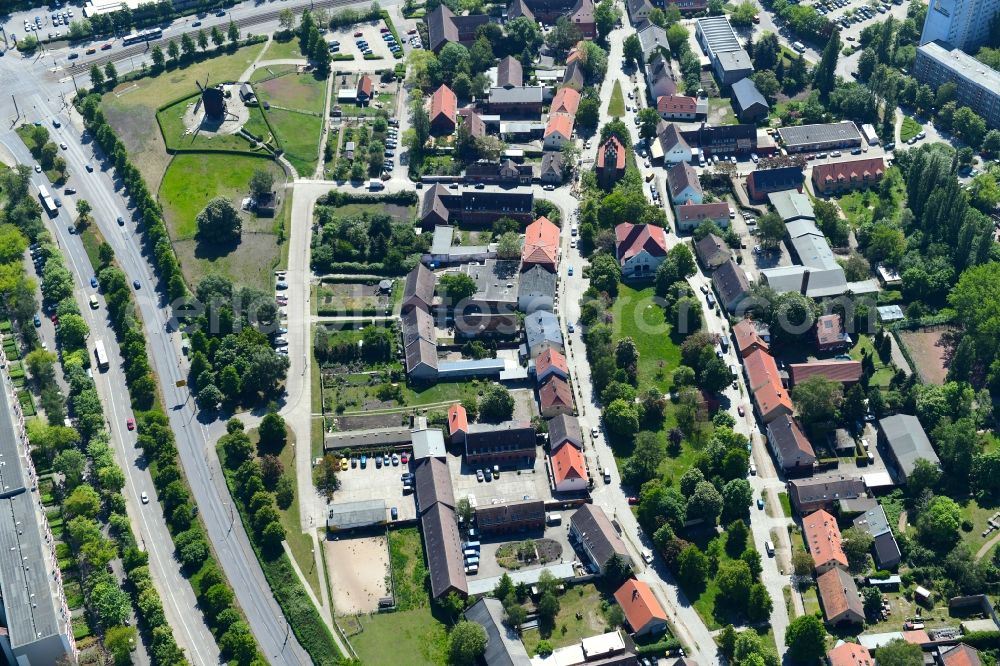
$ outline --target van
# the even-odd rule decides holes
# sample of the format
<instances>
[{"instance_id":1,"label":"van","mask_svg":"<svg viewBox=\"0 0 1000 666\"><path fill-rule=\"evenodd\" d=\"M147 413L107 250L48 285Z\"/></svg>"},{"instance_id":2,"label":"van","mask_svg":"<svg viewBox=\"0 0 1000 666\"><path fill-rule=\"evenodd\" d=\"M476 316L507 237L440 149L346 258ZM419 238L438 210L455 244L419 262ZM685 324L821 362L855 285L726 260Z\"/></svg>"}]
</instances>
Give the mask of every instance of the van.
<instances>
[{"instance_id":1,"label":"van","mask_svg":"<svg viewBox=\"0 0 1000 666\"><path fill-rule=\"evenodd\" d=\"M478 557L479 551L475 549L468 548L463 551L463 555L467 558Z\"/></svg>"},{"instance_id":2,"label":"van","mask_svg":"<svg viewBox=\"0 0 1000 666\"><path fill-rule=\"evenodd\" d=\"M89 299L90 307L95 310L99 308L99 303L97 298L96 295L91 295Z\"/></svg>"},{"instance_id":3,"label":"van","mask_svg":"<svg viewBox=\"0 0 1000 666\"><path fill-rule=\"evenodd\" d=\"M603 474L604 482L609 485L612 481L610 471L608 468L605 468Z\"/></svg>"},{"instance_id":4,"label":"van","mask_svg":"<svg viewBox=\"0 0 1000 666\"><path fill-rule=\"evenodd\" d=\"M481 546L479 541L469 541L463 543L463 550L473 550L478 552Z\"/></svg>"},{"instance_id":5,"label":"van","mask_svg":"<svg viewBox=\"0 0 1000 666\"><path fill-rule=\"evenodd\" d=\"M574 223L571 227L571 236L575 236L574 237L578 235L578 225Z\"/></svg>"},{"instance_id":6,"label":"van","mask_svg":"<svg viewBox=\"0 0 1000 666\"><path fill-rule=\"evenodd\" d=\"M471 557L466 557L465 562L466 566L473 566L478 567L480 561L478 556Z\"/></svg>"},{"instance_id":7,"label":"van","mask_svg":"<svg viewBox=\"0 0 1000 666\"><path fill-rule=\"evenodd\" d=\"M805 47L803 43L799 41L797 41L793 43L793 49L800 53L804 52L806 47Z\"/></svg>"},{"instance_id":8,"label":"van","mask_svg":"<svg viewBox=\"0 0 1000 666\"><path fill-rule=\"evenodd\" d=\"M773 557L775 552L773 544L769 541L765 541L765 549L768 556Z\"/></svg>"},{"instance_id":9,"label":"van","mask_svg":"<svg viewBox=\"0 0 1000 666\"><path fill-rule=\"evenodd\" d=\"M465 568L465 573L468 574L477 574L478 572L478 565L467 565Z\"/></svg>"}]
</instances>

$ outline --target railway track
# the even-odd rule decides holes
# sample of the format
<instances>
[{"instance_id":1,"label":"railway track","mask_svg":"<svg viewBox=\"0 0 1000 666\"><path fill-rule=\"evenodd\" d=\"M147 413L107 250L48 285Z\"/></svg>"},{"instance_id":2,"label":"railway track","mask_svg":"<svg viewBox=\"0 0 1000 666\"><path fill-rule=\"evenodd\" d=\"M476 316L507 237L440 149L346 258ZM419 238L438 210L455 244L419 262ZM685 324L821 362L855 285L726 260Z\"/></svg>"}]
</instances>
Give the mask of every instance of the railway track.
<instances>
[{"instance_id":1,"label":"railway track","mask_svg":"<svg viewBox=\"0 0 1000 666\"><path fill-rule=\"evenodd\" d=\"M75 76L88 73L91 68L95 64L103 68L108 62L119 62L135 56L141 56L151 51L154 46L159 46L165 50L170 41L180 41L183 34L179 33L171 37L128 46L113 52L75 63L66 70L70 75ZM235 25L241 29L277 20L280 13L288 7L281 7L234 20ZM299 12L308 8L322 8L326 9L343 7L361 3L357 0L314 0L313 2L290 7L294 11ZM198 30L192 30L187 32L192 38L196 37ZM228 23L215 24L221 28L228 27Z\"/></svg>"}]
</instances>

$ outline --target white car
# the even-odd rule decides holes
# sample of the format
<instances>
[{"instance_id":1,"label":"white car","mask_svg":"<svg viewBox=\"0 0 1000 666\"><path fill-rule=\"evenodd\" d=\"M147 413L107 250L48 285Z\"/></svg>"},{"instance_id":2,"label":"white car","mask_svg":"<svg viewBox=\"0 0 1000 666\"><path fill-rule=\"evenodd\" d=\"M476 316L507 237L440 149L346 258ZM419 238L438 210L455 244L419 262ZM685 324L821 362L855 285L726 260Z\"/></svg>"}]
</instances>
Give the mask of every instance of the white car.
<instances>
[{"instance_id":1,"label":"white car","mask_svg":"<svg viewBox=\"0 0 1000 666\"><path fill-rule=\"evenodd\" d=\"M148 504L149 502L149 498L147 492L143 491L141 494L140 498L142 503L144 504Z\"/></svg>"}]
</instances>

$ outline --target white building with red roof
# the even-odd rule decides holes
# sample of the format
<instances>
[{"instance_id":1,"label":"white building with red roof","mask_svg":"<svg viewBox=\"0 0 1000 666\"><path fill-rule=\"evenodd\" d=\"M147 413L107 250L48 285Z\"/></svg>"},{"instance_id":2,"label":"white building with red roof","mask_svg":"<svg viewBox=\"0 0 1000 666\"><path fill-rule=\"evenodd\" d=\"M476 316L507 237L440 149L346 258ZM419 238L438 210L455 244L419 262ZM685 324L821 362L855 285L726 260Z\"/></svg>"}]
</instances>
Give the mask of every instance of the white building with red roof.
<instances>
[{"instance_id":1,"label":"white building with red roof","mask_svg":"<svg viewBox=\"0 0 1000 666\"><path fill-rule=\"evenodd\" d=\"M621 265L623 278L631 278L653 276L665 257L667 252L667 243L664 228L653 225L636 225L625 222L615 226L616 248L616 257Z\"/></svg>"}]
</instances>

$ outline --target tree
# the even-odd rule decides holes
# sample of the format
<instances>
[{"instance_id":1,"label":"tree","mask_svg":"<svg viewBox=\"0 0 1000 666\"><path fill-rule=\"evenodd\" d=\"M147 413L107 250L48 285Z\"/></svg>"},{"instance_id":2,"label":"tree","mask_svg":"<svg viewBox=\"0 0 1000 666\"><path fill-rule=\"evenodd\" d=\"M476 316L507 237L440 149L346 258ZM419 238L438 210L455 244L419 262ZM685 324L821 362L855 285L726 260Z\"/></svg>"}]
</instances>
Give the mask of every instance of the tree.
<instances>
[{"instance_id":1,"label":"tree","mask_svg":"<svg viewBox=\"0 0 1000 666\"><path fill-rule=\"evenodd\" d=\"M217 48L222 46L225 40L225 38L218 26L213 26L212 28L210 37L213 44Z\"/></svg>"},{"instance_id":2,"label":"tree","mask_svg":"<svg viewBox=\"0 0 1000 666\"><path fill-rule=\"evenodd\" d=\"M797 384L792 392L793 401L797 408L801 419L806 424L817 424L833 421L843 398L841 384L822 376L816 375Z\"/></svg>"},{"instance_id":3,"label":"tree","mask_svg":"<svg viewBox=\"0 0 1000 666\"><path fill-rule=\"evenodd\" d=\"M124 664L130 662L129 654L135 643L136 628L132 627L117 626L113 626L106 629L104 639L104 646L112 653L116 664Z\"/></svg>"},{"instance_id":4,"label":"tree","mask_svg":"<svg viewBox=\"0 0 1000 666\"><path fill-rule=\"evenodd\" d=\"M799 576L807 576L811 574L813 569L813 560L810 554L802 550L796 550L792 556L792 563L794 573Z\"/></svg>"},{"instance_id":5,"label":"tree","mask_svg":"<svg viewBox=\"0 0 1000 666\"><path fill-rule=\"evenodd\" d=\"M546 591L541 597L538 603L538 609L539 619L543 626L552 627L560 608L560 603L558 598L552 591Z\"/></svg>"},{"instance_id":6,"label":"tree","mask_svg":"<svg viewBox=\"0 0 1000 666\"><path fill-rule=\"evenodd\" d=\"M283 449L287 442L287 433L285 421L277 412L271 411L263 418L259 427L259 442L261 450L279 452Z\"/></svg>"},{"instance_id":7,"label":"tree","mask_svg":"<svg viewBox=\"0 0 1000 666\"><path fill-rule=\"evenodd\" d=\"M867 569L869 561L869 552L874 542L873 538L867 531L857 527L852 527L845 530L842 535L842 547L847 558L851 571L857 573L863 572Z\"/></svg>"},{"instance_id":8,"label":"tree","mask_svg":"<svg viewBox=\"0 0 1000 666\"><path fill-rule=\"evenodd\" d=\"M227 31L227 39L231 44L236 45L240 38L240 31L232 20L229 24Z\"/></svg>"},{"instance_id":9,"label":"tree","mask_svg":"<svg viewBox=\"0 0 1000 666\"><path fill-rule=\"evenodd\" d=\"M68 449L58 453L53 460L53 469L63 475L67 487L71 491L81 483L86 466L87 460L83 453L75 449Z\"/></svg>"},{"instance_id":10,"label":"tree","mask_svg":"<svg viewBox=\"0 0 1000 666\"><path fill-rule=\"evenodd\" d=\"M96 63L91 66L90 73L91 87L96 90L99 89L103 86L105 79L104 75L100 67Z\"/></svg>"},{"instance_id":11,"label":"tree","mask_svg":"<svg viewBox=\"0 0 1000 666\"><path fill-rule=\"evenodd\" d=\"M230 199L223 197L214 197L196 217L199 238L203 241L213 243L228 244L239 240L242 227L242 218Z\"/></svg>"},{"instance_id":12,"label":"tree","mask_svg":"<svg viewBox=\"0 0 1000 666\"><path fill-rule=\"evenodd\" d=\"M726 528L726 551L732 559L738 557L746 548L749 531L744 520L733 520Z\"/></svg>"},{"instance_id":13,"label":"tree","mask_svg":"<svg viewBox=\"0 0 1000 666\"><path fill-rule=\"evenodd\" d=\"M163 68L165 63L165 58L163 51L159 45L157 45L152 48L151 52L151 56L155 70L159 70Z\"/></svg>"},{"instance_id":14,"label":"tree","mask_svg":"<svg viewBox=\"0 0 1000 666\"><path fill-rule=\"evenodd\" d=\"M645 107L639 111L638 116L640 123L640 127L639 132L641 137L648 140L656 136L658 124L662 121L655 108L651 107Z\"/></svg>"},{"instance_id":15,"label":"tree","mask_svg":"<svg viewBox=\"0 0 1000 666\"><path fill-rule=\"evenodd\" d=\"M836 82L836 67L841 45L839 29L834 30L822 53L820 61L814 72L814 85L819 92L821 100L825 101L833 90Z\"/></svg>"},{"instance_id":16,"label":"tree","mask_svg":"<svg viewBox=\"0 0 1000 666\"><path fill-rule=\"evenodd\" d=\"M689 32L684 26L679 23L675 23L665 30L670 50L676 54L680 52L682 45L686 45L689 36Z\"/></svg>"},{"instance_id":17,"label":"tree","mask_svg":"<svg viewBox=\"0 0 1000 666\"><path fill-rule=\"evenodd\" d=\"M117 84L118 78L118 74L116 68L112 62L108 62L105 67L105 76L107 80L109 87L113 87Z\"/></svg>"},{"instance_id":18,"label":"tree","mask_svg":"<svg viewBox=\"0 0 1000 666\"><path fill-rule=\"evenodd\" d=\"M710 568L709 558L695 544L690 544L683 549L677 559L678 580L685 589L692 593L698 592L703 588L709 574Z\"/></svg>"},{"instance_id":19,"label":"tree","mask_svg":"<svg viewBox=\"0 0 1000 666\"><path fill-rule=\"evenodd\" d=\"M464 273L455 273L442 276L438 281L439 292L440 291L449 298L452 305L456 306L460 303L470 298L476 293L477 287L475 281L468 275Z\"/></svg>"},{"instance_id":20,"label":"tree","mask_svg":"<svg viewBox=\"0 0 1000 666\"><path fill-rule=\"evenodd\" d=\"M521 253L521 247L522 243L520 235L515 232L508 232L501 235L497 242L497 256L501 259L515 259L519 257Z\"/></svg>"},{"instance_id":21,"label":"tree","mask_svg":"<svg viewBox=\"0 0 1000 666\"><path fill-rule=\"evenodd\" d=\"M730 17L731 22L735 25L745 27L751 25L753 18L757 15L758 9L757 5L751 0L745 0L737 5Z\"/></svg>"},{"instance_id":22,"label":"tree","mask_svg":"<svg viewBox=\"0 0 1000 666\"><path fill-rule=\"evenodd\" d=\"M631 577L634 573L630 564L618 554L614 554L608 561L605 566L605 579L613 585L617 586L623 583Z\"/></svg>"},{"instance_id":23,"label":"tree","mask_svg":"<svg viewBox=\"0 0 1000 666\"><path fill-rule=\"evenodd\" d=\"M748 515L748 511L753 499L753 491L748 481L744 478L737 478L727 481L722 491L723 505L722 515L724 519L744 518Z\"/></svg>"},{"instance_id":24,"label":"tree","mask_svg":"<svg viewBox=\"0 0 1000 666\"><path fill-rule=\"evenodd\" d=\"M769 212L759 218L758 223L758 236L763 247L776 247L780 244L786 233L786 228L784 222L778 214L774 212Z\"/></svg>"},{"instance_id":25,"label":"tree","mask_svg":"<svg viewBox=\"0 0 1000 666\"><path fill-rule=\"evenodd\" d=\"M633 33L626 38L623 44L623 54L625 59L632 61L638 64L643 64L643 53L641 43L637 35Z\"/></svg>"},{"instance_id":26,"label":"tree","mask_svg":"<svg viewBox=\"0 0 1000 666\"><path fill-rule=\"evenodd\" d=\"M923 654L920 646L916 644L910 643L902 639L894 639L876 650L877 659L880 666L921 666L923 663Z\"/></svg>"},{"instance_id":27,"label":"tree","mask_svg":"<svg viewBox=\"0 0 1000 666\"><path fill-rule=\"evenodd\" d=\"M754 73L751 78L759 91L764 97L768 103L773 105L777 96L781 89L781 85L773 72L769 70L762 70Z\"/></svg>"},{"instance_id":28,"label":"tree","mask_svg":"<svg viewBox=\"0 0 1000 666\"><path fill-rule=\"evenodd\" d=\"M961 509L955 501L945 496L937 496L932 499L926 510L921 513L917 522L918 533L922 541L932 548L939 552L946 552L956 543L959 537L959 529L961 521Z\"/></svg>"},{"instance_id":29,"label":"tree","mask_svg":"<svg viewBox=\"0 0 1000 666\"><path fill-rule=\"evenodd\" d=\"M869 620L874 622L881 618L883 603L883 596L877 587L866 587L861 590L865 614Z\"/></svg>"},{"instance_id":30,"label":"tree","mask_svg":"<svg viewBox=\"0 0 1000 666\"><path fill-rule=\"evenodd\" d=\"M605 41L607 37L614 28L620 17L620 10L616 8L612 0L602 0L596 7L594 11L594 19L598 34Z\"/></svg>"},{"instance_id":31,"label":"tree","mask_svg":"<svg viewBox=\"0 0 1000 666\"><path fill-rule=\"evenodd\" d=\"M328 500L332 497L333 493L340 487L340 481L338 475L340 465L339 460L336 456L328 454L322 457L319 464L315 467L314 479L317 490L325 494Z\"/></svg>"},{"instance_id":32,"label":"tree","mask_svg":"<svg viewBox=\"0 0 1000 666\"><path fill-rule=\"evenodd\" d=\"M258 199L265 195L269 194L273 190L275 178L273 173L267 169L254 169L254 171L249 182L249 189L254 198Z\"/></svg>"},{"instance_id":33,"label":"tree","mask_svg":"<svg viewBox=\"0 0 1000 666\"><path fill-rule=\"evenodd\" d=\"M492 384L484 390L479 402L479 413L482 420L493 422L500 422L509 420L512 416L514 407L514 400L509 390L500 384Z\"/></svg>"},{"instance_id":34,"label":"tree","mask_svg":"<svg viewBox=\"0 0 1000 666\"><path fill-rule=\"evenodd\" d=\"M628 403L621 399L616 399L606 406L603 412L602 417L609 434L614 438L630 438L639 430L639 420L638 407L633 403Z\"/></svg>"},{"instance_id":35,"label":"tree","mask_svg":"<svg viewBox=\"0 0 1000 666\"><path fill-rule=\"evenodd\" d=\"M724 603L729 604L734 608L743 609L747 606L753 582L753 578L747 563L741 560L732 560L720 563L715 579L719 587L719 593Z\"/></svg>"},{"instance_id":36,"label":"tree","mask_svg":"<svg viewBox=\"0 0 1000 666\"><path fill-rule=\"evenodd\" d=\"M98 582L90 593L90 601L100 619L103 626L110 627L124 625L131 613L131 600L127 592L111 582Z\"/></svg>"},{"instance_id":37,"label":"tree","mask_svg":"<svg viewBox=\"0 0 1000 666\"><path fill-rule=\"evenodd\" d=\"M773 602L766 586L761 583L755 583L750 587L749 598L747 604L747 617L752 622L764 622L769 618L773 608Z\"/></svg>"},{"instance_id":38,"label":"tree","mask_svg":"<svg viewBox=\"0 0 1000 666\"><path fill-rule=\"evenodd\" d=\"M96 517L100 509L100 497L95 489L90 484L81 484L75 488L71 494L65 500L63 506L63 512L68 520L78 516L82 516L91 519Z\"/></svg>"},{"instance_id":39,"label":"tree","mask_svg":"<svg viewBox=\"0 0 1000 666\"><path fill-rule=\"evenodd\" d=\"M623 474L630 485L640 485L654 477L659 466L666 457L667 453L664 439L657 433L649 431L643 431L636 435L632 454L629 458L623 470Z\"/></svg>"},{"instance_id":40,"label":"tree","mask_svg":"<svg viewBox=\"0 0 1000 666\"><path fill-rule=\"evenodd\" d=\"M57 330L57 340L64 346L70 349L79 349L83 348L90 331L86 322L79 314L65 314L60 318Z\"/></svg>"},{"instance_id":41,"label":"tree","mask_svg":"<svg viewBox=\"0 0 1000 666\"><path fill-rule=\"evenodd\" d=\"M480 624L463 620L458 623L452 630L449 637L449 652L451 663L461 666L470 666L485 652L487 641L486 631Z\"/></svg>"},{"instance_id":42,"label":"tree","mask_svg":"<svg viewBox=\"0 0 1000 666\"><path fill-rule=\"evenodd\" d=\"M195 51L195 44L189 33L183 33L181 39L181 50L185 58L186 59L191 57Z\"/></svg>"},{"instance_id":43,"label":"tree","mask_svg":"<svg viewBox=\"0 0 1000 666\"><path fill-rule=\"evenodd\" d=\"M619 262L609 254L600 253L591 257L591 265L589 269L589 275L591 284L597 291L606 293L610 296L616 296L621 278L621 270Z\"/></svg>"},{"instance_id":44,"label":"tree","mask_svg":"<svg viewBox=\"0 0 1000 666\"><path fill-rule=\"evenodd\" d=\"M687 514L689 519L701 519L710 526L715 525L723 507L723 500L721 495L710 482L703 481L698 483L688 501Z\"/></svg>"},{"instance_id":45,"label":"tree","mask_svg":"<svg viewBox=\"0 0 1000 666\"><path fill-rule=\"evenodd\" d=\"M291 9L285 8L280 11L278 17L279 29L285 31L292 31L294 28L296 19L294 14Z\"/></svg>"},{"instance_id":46,"label":"tree","mask_svg":"<svg viewBox=\"0 0 1000 666\"><path fill-rule=\"evenodd\" d=\"M805 664L812 664L822 657L825 652L826 631L821 620L814 615L803 615L791 621L786 631L785 643L789 650L789 654L792 659Z\"/></svg>"}]
</instances>

